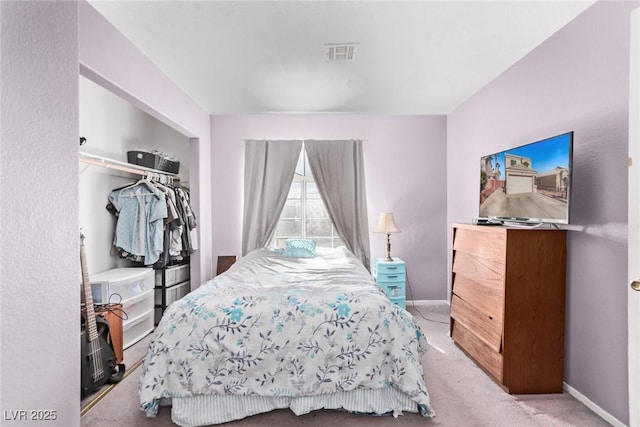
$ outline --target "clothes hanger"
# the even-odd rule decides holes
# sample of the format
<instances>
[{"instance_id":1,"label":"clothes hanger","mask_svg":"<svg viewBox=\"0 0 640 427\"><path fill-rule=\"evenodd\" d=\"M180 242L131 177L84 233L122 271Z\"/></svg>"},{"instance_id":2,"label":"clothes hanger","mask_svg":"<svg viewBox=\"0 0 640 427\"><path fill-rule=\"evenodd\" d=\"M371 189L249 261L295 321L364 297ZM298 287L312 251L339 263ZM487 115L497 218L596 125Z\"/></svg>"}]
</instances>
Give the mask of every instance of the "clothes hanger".
<instances>
[{"instance_id":1,"label":"clothes hanger","mask_svg":"<svg viewBox=\"0 0 640 427\"><path fill-rule=\"evenodd\" d=\"M165 197L163 193L157 188L156 188L151 180L154 174L151 172L145 172L142 178L136 182L130 185L121 188L119 194L121 195L124 190L132 188L139 185L143 185L151 191L151 193L144 193L130 194L131 197L147 195L153 195L159 198Z\"/></svg>"}]
</instances>

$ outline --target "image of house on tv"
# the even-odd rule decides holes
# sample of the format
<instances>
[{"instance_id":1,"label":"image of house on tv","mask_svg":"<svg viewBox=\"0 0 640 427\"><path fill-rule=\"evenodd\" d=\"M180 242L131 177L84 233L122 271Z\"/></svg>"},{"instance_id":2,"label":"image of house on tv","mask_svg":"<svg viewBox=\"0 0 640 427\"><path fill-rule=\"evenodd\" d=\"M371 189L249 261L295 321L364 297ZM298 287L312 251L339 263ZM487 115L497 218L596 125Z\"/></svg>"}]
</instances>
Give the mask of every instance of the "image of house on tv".
<instances>
[{"instance_id":1,"label":"image of house on tv","mask_svg":"<svg viewBox=\"0 0 640 427\"><path fill-rule=\"evenodd\" d=\"M480 217L513 218L532 220L554 220L563 221L567 220L568 212L567 206L570 180L569 175L569 155L566 151L550 150L546 147L533 144L481 158Z\"/></svg>"}]
</instances>

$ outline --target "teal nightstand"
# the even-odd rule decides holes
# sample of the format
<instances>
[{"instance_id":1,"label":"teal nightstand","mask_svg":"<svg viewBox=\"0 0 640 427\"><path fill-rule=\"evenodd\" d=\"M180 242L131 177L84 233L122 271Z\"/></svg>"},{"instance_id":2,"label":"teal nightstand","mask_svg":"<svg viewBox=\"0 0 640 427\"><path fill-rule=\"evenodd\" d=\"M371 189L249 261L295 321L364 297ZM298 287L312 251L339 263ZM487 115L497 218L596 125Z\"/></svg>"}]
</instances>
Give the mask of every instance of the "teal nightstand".
<instances>
[{"instance_id":1,"label":"teal nightstand","mask_svg":"<svg viewBox=\"0 0 640 427\"><path fill-rule=\"evenodd\" d=\"M392 301L399 306L406 309L406 296L405 292L406 282L406 269L405 262L397 258L392 261L387 262L382 258L375 258L373 261L372 270L373 278Z\"/></svg>"}]
</instances>

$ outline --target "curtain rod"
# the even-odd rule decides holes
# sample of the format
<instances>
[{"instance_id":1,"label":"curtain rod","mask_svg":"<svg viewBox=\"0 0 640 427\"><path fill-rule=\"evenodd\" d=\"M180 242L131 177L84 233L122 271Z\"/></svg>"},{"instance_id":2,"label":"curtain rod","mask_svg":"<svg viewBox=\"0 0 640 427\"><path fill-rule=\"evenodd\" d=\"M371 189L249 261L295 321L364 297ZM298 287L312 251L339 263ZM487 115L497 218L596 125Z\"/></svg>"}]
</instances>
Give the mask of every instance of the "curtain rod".
<instances>
[{"instance_id":1,"label":"curtain rod","mask_svg":"<svg viewBox=\"0 0 640 427\"><path fill-rule=\"evenodd\" d=\"M81 162L92 165L99 166L124 172L145 176L149 173L161 174L177 180L181 180L179 176L174 174L150 168L120 161L100 156L82 152L79 152Z\"/></svg>"}]
</instances>

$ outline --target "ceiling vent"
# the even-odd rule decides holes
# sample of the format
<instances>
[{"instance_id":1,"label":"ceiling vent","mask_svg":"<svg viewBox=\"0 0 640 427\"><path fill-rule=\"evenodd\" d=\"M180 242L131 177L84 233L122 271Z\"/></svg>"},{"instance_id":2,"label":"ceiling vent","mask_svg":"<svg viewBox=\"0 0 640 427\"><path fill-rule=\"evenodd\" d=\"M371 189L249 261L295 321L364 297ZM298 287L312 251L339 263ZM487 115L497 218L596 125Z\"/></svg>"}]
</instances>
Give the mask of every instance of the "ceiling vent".
<instances>
[{"instance_id":1,"label":"ceiling vent","mask_svg":"<svg viewBox=\"0 0 640 427\"><path fill-rule=\"evenodd\" d=\"M355 61L358 47L360 45L357 43L341 43L339 44L325 44L325 60L332 62L350 62Z\"/></svg>"}]
</instances>

